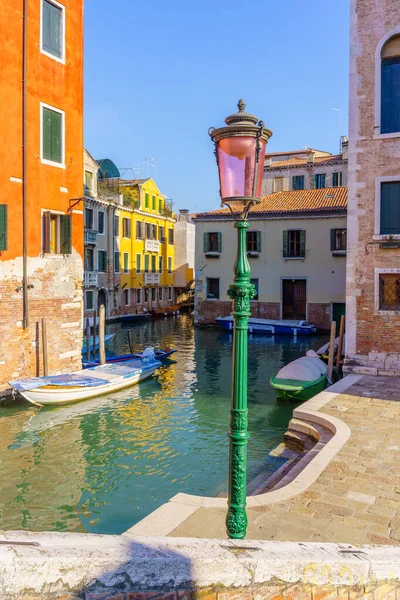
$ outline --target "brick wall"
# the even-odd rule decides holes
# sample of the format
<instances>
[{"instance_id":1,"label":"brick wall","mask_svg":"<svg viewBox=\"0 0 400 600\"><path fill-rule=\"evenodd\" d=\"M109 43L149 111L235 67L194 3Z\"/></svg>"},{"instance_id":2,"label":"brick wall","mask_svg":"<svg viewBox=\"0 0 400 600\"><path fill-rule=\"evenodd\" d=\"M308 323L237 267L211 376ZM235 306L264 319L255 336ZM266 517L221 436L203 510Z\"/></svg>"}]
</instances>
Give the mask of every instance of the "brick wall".
<instances>
[{"instance_id":1,"label":"brick wall","mask_svg":"<svg viewBox=\"0 0 400 600\"><path fill-rule=\"evenodd\" d=\"M22 259L0 262L0 393L11 390L7 384L9 380L32 376L43 375L42 317L46 319L49 374L77 370L81 368L82 326L82 258L75 252L67 257L56 257L28 259L28 272L29 328L23 329L22 325L23 312L22 299Z\"/></svg>"}]
</instances>

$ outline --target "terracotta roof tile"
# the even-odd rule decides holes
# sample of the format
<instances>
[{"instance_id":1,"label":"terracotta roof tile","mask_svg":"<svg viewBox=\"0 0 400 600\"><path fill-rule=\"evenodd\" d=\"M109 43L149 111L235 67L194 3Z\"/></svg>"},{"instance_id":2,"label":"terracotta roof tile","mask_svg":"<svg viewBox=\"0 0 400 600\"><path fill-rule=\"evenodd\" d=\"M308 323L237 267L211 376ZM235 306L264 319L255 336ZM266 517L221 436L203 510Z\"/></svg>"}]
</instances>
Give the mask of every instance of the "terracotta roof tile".
<instances>
[{"instance_id":1,"label":"terracotta roof tile","mask_svg":"<svg viewBox=\"0 0 400 600\"><path fill-rule=\"evenodd\" d=\"M286 166L305 166L309 164L306 158L294 157L286 160L273 162L269 165L265 165L266 169L278 168L282 168ZM334 155L322 157L315 157L314 162L310 165L317 164L327 164L334 163L338 161L343 160L342 155Z\"/></svg>"},{"instance_id":2,"label":"terracotta roof tile","mask_svg":"<svg viewBox=\"0 0 400 600\"><path fill-rule=\"evenodd\" d=\"M265 214L277 215L282 214L327 212L344 211L347 209L347 187L337 187L333 188L327 188L292 191L284 191L275 193L262 198L259 204L251 208L250 215ZM195 218L209 218L221 216L229 216L231 211L227 208L211 211L204 213L198 213Z\"/></svg>"},{"instance_id":3,"label":"terracotta roof tile","mask_svg":"<svg viewBox=\"0 0 400 600\"><path fill-rule=\"evenodd\" d=\"M314 148L302 148L304 149L290 151L274 152L266 153L265 157L270 157L282 155L305 154L314 151L319 152L326 152L326 154L330 154L331 153L322 150L318 150Z\"/></svg>"}]
</instances>

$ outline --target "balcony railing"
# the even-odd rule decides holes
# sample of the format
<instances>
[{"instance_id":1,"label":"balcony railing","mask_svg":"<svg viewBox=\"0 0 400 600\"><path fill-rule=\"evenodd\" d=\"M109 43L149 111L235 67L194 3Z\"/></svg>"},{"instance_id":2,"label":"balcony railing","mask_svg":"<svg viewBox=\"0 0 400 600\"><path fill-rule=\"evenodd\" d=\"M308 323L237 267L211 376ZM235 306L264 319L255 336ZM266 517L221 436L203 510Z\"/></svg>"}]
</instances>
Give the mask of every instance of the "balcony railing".
<instances>
[{"instance_id":1,"label":"balcony railing","mask_svg":"<svg viewBox=\"0 0 400 600\"><path fill-rule=\"evenodd\" d=\"M160 276L159 273L145 273L144 276L144 283L148 285L158 285L160 280Z\"/></svg>"},{"instance_id":2,"label":"balcony railing","mask_svg":"<svg viewBox=\"0 0 400 600\"><path fill-rule=\"evenodd\" d=\"M96 244L97 242L98 232L94 230L89 229L85 229L84 232L84 243L89 244Z\"/></svg>"},{"instance_id":3,"label":"balcony railing","mask_svg":"<svg viewBox=\"0 0 400 600\"><path fill-rule=\"evenodd\" d=\"M157 240L146 239L145 244L145 251L152 252L158 252L159 250L159 246L160 242Z\"/></svg>"},{"instance_id":4,"label":"balcony railing","mask_svg":"<svg viewBox=\"0 0 400 600\"><path fill-rule=\"evenodd\" d=\"M87 287L97 287L98 285L98 276L97 272L93 272L87 271L85 272L84 273L84 286Z\"/></svg>"}]
</instances>

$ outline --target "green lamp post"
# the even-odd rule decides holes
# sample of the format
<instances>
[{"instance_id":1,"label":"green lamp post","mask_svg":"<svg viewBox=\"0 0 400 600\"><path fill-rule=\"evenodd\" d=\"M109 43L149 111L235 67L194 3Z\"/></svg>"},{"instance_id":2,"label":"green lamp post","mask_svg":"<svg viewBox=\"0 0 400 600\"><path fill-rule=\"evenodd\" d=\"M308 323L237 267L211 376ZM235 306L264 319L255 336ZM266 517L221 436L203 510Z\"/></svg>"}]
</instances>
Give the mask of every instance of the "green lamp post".
<instances>
[{"instance_id":1,"label":"green lamp post","mask_svg":"<svg viewBox=\"0 0 400 600\"><path fill-rule=\"evenodd\" d=\"M257 117L245 112L246 104L241 98L238 103L239 111L225 119L226 127L209 129L209 134L215 145L215 153L219 173L221 205L229 208L235 220L238 244L236 261L234 267L234 281L227 292L233 303L234 335L232 365L232 391L229 438L230 442L229 463L228 510L226 518L227 533L230 538L241 539L245 538L247 526L246 503L246 467L248 432L247 382L248 342L248 319L250 315L250 300L256 296L255 286L250 283L250 266L247 256L246 233L249 226L248 215L250 208L260 202L261 189L266 146L268 140L272 134Z\"/></svg>"}]
</instances>

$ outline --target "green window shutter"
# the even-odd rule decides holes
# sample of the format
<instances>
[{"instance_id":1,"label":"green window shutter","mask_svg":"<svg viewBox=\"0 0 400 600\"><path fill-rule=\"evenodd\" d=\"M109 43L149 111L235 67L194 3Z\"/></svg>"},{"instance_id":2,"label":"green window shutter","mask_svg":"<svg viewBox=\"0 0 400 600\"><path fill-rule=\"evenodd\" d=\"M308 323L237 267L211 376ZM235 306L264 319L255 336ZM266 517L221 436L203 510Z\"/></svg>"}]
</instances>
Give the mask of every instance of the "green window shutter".
<instances>
[{"instance_id":1,"label":"green window shutter","mask_svg":"<svg viewBox=\"0 0 400 600\"><path fill-rule=\"evenodd\" d=\"M62 53L62 41L61 37L62 35L61 31L62 23L62 11L58 6L51 5L50 16L50 53L61 59Z\"/></svg>"},{"instance_id":2,"label":"green window shutter","mask_svg":"<svg viewBox=\"0 0 400 600\"><path fill-rule=\"evenodd\" d=\"M258 231L256 233L256 251L260 253L261 251L261 233L262 232Z\"/></svg>"},{"instance_id":3,"label":"green window shutter","mask_svg":"<svg viewBox=\"0 0 400 600\"><path fill-rule=\"evenodd\" d=\"M47 160L52 160L52 111L46 108L43 108L42 119L43 120L42 127L42 132L43 140L42 138L43 154L43 158Z\"/></svg>"},{"instance_id":4,"label":"green window shutter","mask_svg":"<svg viewBox=\"0 0 400 600\"><path fill-rule=\"evenodd\" d=\"M152 255L151 259L152 267L152 272L155 273L156 271L156 256Z\"/></svg>"},{"instance_id":5,"label":"green window shutter","mask_svg":"<svg viewBox=\"0 0 400 600\"><path fill-rule=\"evenodd\" d=\"M381 226L380 233L383 235L393 235L400 234L400 182L385 182L381 184Z\"/></svg>"},{"instance_id":6,"label":"green window shutter","mask_svg":"<svg viewBox=\"0 0 400 600\"><path fill-rule=\"evenodd\" d=\"M326 175L324 174L323 173L321 177L322 183L321 187L324 188L326 187Z\"/></svg>"},{"instance_id":7,"label":"green window shutter","mask_svg":"<svg viewBox=\"0 0 400 600\"><path fill-rule=\"evenodd\" d=\"M331 251L335 251L336 249L336 229L331 229L330 232L330 246Z\"/></svg>"},{"instance_id":8,"label":"green window shutter","mask_svg":"<svg viewBox=\"0 0 400 600\"><path fill-rule=\"evenodd\" d=\"M54 111L50 111L52 114L52 120L51 139L52 137L51 145L52 161L60 163L62 162L62 150L61 146L62 138L62 115L59 113Z\"/></svg>"},{"instance_id":9,"label":"green window shutter","mask_svg":"<svg viewBox=\"0 0 400 600\"><path fill-rule=\"evenodd\" d=\"M124 270L126 273L129 269L129 257L128 253L124 253Z\"/></svg>"},{"instance_id":10,"label":"green window shutter","mask_svg":"<svg viewBox=\"0 0 400 600\"><path fill-rule=\"evenodd\" d=\"M50 52L50 33L51 11L51 5L45 0L42 7L42 47L46 52Z\"/></svg>"},{"instance_id":11,"label":"green window shutter","mask_svg":"<svg viewBox=\"0 0 400 600\"><path fill-rule=\"evenodd\" d=\"M162 211L162 199L159 199L159 206L158 211L161 215Z\"/></svg>"},{"instance_id":12,"label":"green window shutter","mask_svg":"<svg viewBox=\"0 0 400 600\"><path fill-rule=\"evenodd\" d=\"M60 218L61 241L60 245L61 253L65 255L66 254L71 254L72 250L72 228L71 219L72 219L71 215L61 215Z\"/></svg>"},{"instance_id":13,"label":"green window shutter","mask_svg":"<svg viewBox=\"0 0 400 600\"><path fill-rule=\"evenodd\" d=\"M148 208L149 206L149 196L146 192L145 197L145 207Z\"/></svg>"},{"instance_id":14,"label":"green window shutter","mask_svg":"<svg viewBox=\"0 0 400 600\"><path fill-rule=\"evenodd\" d=\"M149 255L145 255L144 258L144 271L147 272L149 271Z\"/></svg>"},{"instance_id":15,"label":"green window shutter","mask_svg":"<svg viewBox=\"0 0 400 600\"><path fill-rule=\"evenodd\" d=\"M299 177L299 183L298 188L299 190L303 190L304 188L304 175L300 176Z\"/></svg>"},{"instance_id":16,"label":"green window shutter","mask_svg":"<svg viewBox=\"0 0 400 600\"><path fill-rule=\"evenodd\" d=\"M222 236L221 232L218 232L218 252L221 253L222 251Z\"/></svg>"},{"instance_id":17,"label":"green window shutter","mask_svg":"<svg viewBox=\"0 0 400 600\"><path fill-rule=\"evenodd\" d=\"M306 247L306 232L305 230L301 230L300 233L300 256L305 257Z\"/></svg>"},{"instance_id":18,"label":"green window shutter","mask_svg":"<svg viewBox=\"0 0 400 600\"><path fill-rule=\"evenodd\" d=\"M136 272L139 273L141 272L141 255L137 254L139 255L136 255Z\"/></svg>"},{"instance_id":19,"label":"green window shutter","mask_svg":"<svg viewBox=\"0 0 400 600\"><path fill-rule=\"evenodd\" d=\"M317 187L317 176L318 175L314 174L314 189L318 188Z\"/></svg>"},{"instance_id":20,"label":"green window shutter","mask_svg":"<svg viewBox=\"0 0 400 600\"><path fill-rule=\"evenodd\" d=\"M400 57L393 57L382 61L381 74L381 133L400 132Z\"/></svg>"},{"instance_id":21,"label":"green window shutter","mask_svg":"<svg viewBox=\"0 0 400 600\"><path fill-rule=\"evenodd\" d=\"M8 205L0 204L0 251L7 250L8 246L8 229L7 224L8 226L7 217Z\"/></svg>"},{"instance_id":22,"label":"green window shutter","mask_svg":"<svg viewBox=\"0 0 400 600\"><path fill-rule=\"evenodd\" d=\"M210 233L206 232L204 234L204 253L208 253L209 251L209 234Z\"/></svg>"},{"instance_id":23,"label":"green window shutter","mask_svg":"<svg viewBox=\"0 0 400 600\"><path fill-rule=\"evenodd\" d=\"M120 271L120 253L118 252L114 252L114 272L119 273Z\"/></svg>"},{"instance_id":24,"label":"green window shutter","mask_svg":"<svg viewBox=\"0 0 400 600\"><path fill-rule=\"evenodd\" d=\"M154 196L152 196L152 210L156 210L156 197Z\"/></svg>"},{"instance_id":25,"label":"green window shutter","mask_svg":"<svg viewBox=\"0 0 400 600\"><path fill-rule=\"evenodd\" d=\"M289 256L289 232L288 230L284 230L283 233L283 257L286 258Z\"/></svg>"},{"instance_id":26,"label":"green window shutter","mask_svg":"<svg viewBox=\"0 0 400 600\"><path fill-rule=\"evenodd\" d=\"M159 256L159 272L162 273L163 263L163 257L161 256Z\"/></svg>"},{"instance_id":27,"label":"green window shutter","mask_svg":"<svg viewBox=\"0 0 400 600\"><path fill-rule=\"evenodd\" d=\"M293 176L292 179L292 189L295 190L297 189L297 181L296 176Z\"/></svg>"}]
</instances>

